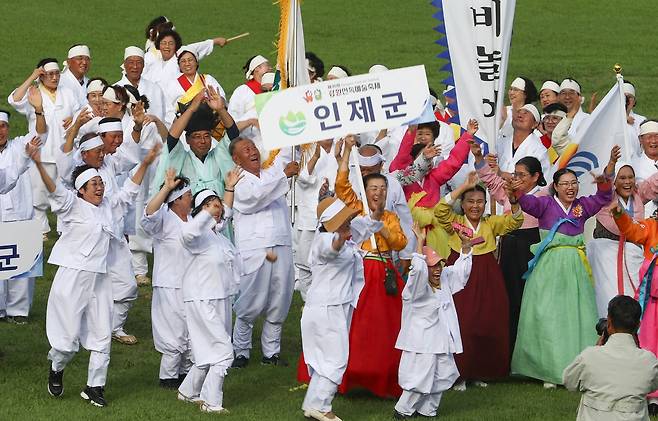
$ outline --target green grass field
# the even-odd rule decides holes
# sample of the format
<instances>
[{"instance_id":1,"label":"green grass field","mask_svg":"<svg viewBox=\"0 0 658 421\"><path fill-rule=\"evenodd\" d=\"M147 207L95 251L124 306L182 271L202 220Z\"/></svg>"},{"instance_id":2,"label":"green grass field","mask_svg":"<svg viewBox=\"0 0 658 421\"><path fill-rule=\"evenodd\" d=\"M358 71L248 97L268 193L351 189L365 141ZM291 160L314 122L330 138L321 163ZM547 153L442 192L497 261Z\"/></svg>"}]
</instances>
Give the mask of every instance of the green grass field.
<instances>
[{"instance_id":1,"label":"green grass field","mask_svg":"<svg viewBox=\"0 0 658 421\"><path fill-rule=\"evenodd\" d=\"M273 40L277 31L279 9L268 0L244 0L165 2L75 0L67 2L5 2L1 7L5 28L2 77L0 81L0 107L6 107L6 96L27 77L40 57L56 56L61 62L71 44L85 42L92 48L92 76L102 76L112 82L119 79L124 46L144 44L143 30L150 19L162 13L173 19L185 42L191 42L218 35L231 36L249 30L251 36L217 51L202 62L201 71L213 74L229 93L242 81L241 66L249 56L260 53L274 58ZM150 316L150 289L140 287L140 297L130 315L126 330L137 335L141 343L132 347L113 345L106 395L110 405L102 410L83 403L78 394L85 384L88 353L81 351L66 370L64 398L54 400L46 392L48 364L45 356L49 348L45 333L45 305L55 268L47 264L45 276L38 281L30 324L25 326L0 324L0 420L83 419L211 419L195 407L175 400L175 393L157 387L159 356L152 347ZM649 18L655 4L648 0L623 3L557 0L549 3L532 0L518 1L508 81L520 73L540 83L543 79L573 76L581 82L586 96L597 90L601 97L614 82L613 63L622 63L626 77L636 83L640 114L658 116L658 103L649 99L658 95L658 85L652 84L658 59L649 53L654 50L653 20ZM307 48L323 58L327 69L334 63L345 64L358 74L376 62L392 68L425 63L431 86L441 90L437 44L430 3L416 0L329 1L305 0L303 8ZM302 390L290 391L295 385L295 363L301 349L299 326L301 301L296 297L284 330L283 356L293 363L289 368L263 367L256 363L239 372L231 372L225 383L225 406L231 410L230 420L301 420ZM579 397L564 390L544 391L539 383L512 380L481 389L471 388L464 393L446 392L439 412L442 419L453 420L574 420ZM389 420L395 401L375 399L364 393L336 397L334 411L345 420ZM25 133L26 122L14 113L11 136ZM256 348L252 361L260 360L260 351Z\"/></svg>"}]
</instances>

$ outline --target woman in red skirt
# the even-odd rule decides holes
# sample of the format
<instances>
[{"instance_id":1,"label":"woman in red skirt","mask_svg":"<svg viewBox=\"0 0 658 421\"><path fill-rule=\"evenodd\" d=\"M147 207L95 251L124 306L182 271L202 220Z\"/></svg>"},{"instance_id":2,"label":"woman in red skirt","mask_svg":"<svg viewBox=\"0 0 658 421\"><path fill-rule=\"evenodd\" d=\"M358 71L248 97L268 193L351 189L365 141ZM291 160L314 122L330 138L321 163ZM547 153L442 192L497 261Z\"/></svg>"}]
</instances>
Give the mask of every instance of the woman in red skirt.
<instances>
[{"instance_id":1,"label":"woman in red skirt","mask_svg":"<svg viewBox=\"0 0 658 421\"><path fill-rule=\"evenodd\" d=\"M483 216L486 204L486 190L478 182L477 174L471 173L464 184L443 198L435 209L436 216L448 233L453 233L448 240L452 251L447 264L452 264L459 256L461 241L455 230L465 231L474 238L472 270L466 287L453 296L458 316L464 352L455 356L461 379L454 388L461 391L465 390L467 381L474 381L477 386L487 387L482 380L505 378L509 373L510 352L509 339L509 316L508 299L502 272L494 255L497 237L508 233L520 227L523 221L523 216L515 196L507 189L509 199L511 206L511 214L488 216ZM453 211L453 204L456 198L461 199L462 216Z\"/></svg>"},{"instance_id":2,"label":"woman in red skirt","mask_svg":"<svg viewBox=\"0 0 658 421\"><path fill-rule=\"evenodd\" d=\"M367 202L371 213L371 218L380 220L383 224L382 229L375 234L376 247L373 247L370 240L363 242L361 247L366 253L364 260L364 277L365 283L352 316L349 339L349 357L346 371L338 391L344 393L352 389L363 388L380 397L399 397L401 393L397 377L399 363L401 352L395 349L395 343L400 329L402 305L401 296L404 284L391 259L391 252L401 250L406 246L407 240L401 228L398 216L392 212L383 210L386 202L387 178L377 172L363 177ZM349 207L359 210L364 214L362 201L358 198L349 181L349 157L352 146L356 143L354 136L348 136L345 141L345 150L340 160L335 187L336 195ZM298 372L298 380L308 382L308 374L305 365L300 364Z\"/></svg>"}]
</instances>

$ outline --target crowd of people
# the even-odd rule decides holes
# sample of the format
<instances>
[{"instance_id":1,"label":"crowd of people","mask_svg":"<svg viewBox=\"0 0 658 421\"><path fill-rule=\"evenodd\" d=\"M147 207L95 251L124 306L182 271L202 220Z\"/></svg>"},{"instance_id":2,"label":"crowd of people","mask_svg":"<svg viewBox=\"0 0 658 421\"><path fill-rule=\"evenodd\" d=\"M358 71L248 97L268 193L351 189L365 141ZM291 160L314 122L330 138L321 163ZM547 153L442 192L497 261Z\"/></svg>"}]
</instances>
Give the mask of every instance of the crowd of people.
<instances>
[{"instance_id":1,"label":"crowd of people","mask_svg":"<svg viewBox=\"0 0 658 421\"><path fill-rule=\"evenodd\" d=\"M38 60L35 70L8 95L8 103L28 120L28 134L9 139L10 111L0 111L0 219L2 222L38 220L45 240L59 234L47 262L58 267L47 302L46 331L50 345L48 391L53 396L62 396L65 367L81 346L90 351L87 386L80 395L94 405L102 407L112 341L129 347L140 340L124 328L140 285L151 285L153 291L150 315L155 349L162 355L158 377L161 387L177 389L177 399L198 404L203 412L226 413L222 386L229 369L245 368L250 362L254 324L262 315L261 363L278 366L289 364L281 355L281 335L295 289L304 301L297 379L309 384L302 406L304 415L318 420L340 420L331 410L335 394L364 388L379 397L395 398L394 418L435 417L444 391L486 386L514 374L542 381L544 389L577 388L582 350L597 343L598 318L609 315L608 332L636 335L638 326L621 310L634 312L637 302L618 301L626 295L639 302L639 347L650 352L641 355L654 372L658 353L658 282L653 282L658 226L658 123L635 113L636 87L625 81L627 127L634 159L623 163L621 147L615 145L602 172L591 175L597 189L591 197L578 195L580 181L576 173L555 163L588 117L580 84L569 76L560 82L545 80L539 90L528 77L516 77L510 86L494 154L485 154L477 139L478 121L453 123L454 86L447 86L441 97L432 90L427 94L435 105L435 121L330 139L308 139L308 144L289 150L265 151L258 124L254 96L274 89L275 74L267 57L252 55L244 65L244 82L229 97L220 83L221 77L200 73L200 64L215 48L227 45L224 37L186 44L167 17L158 17L147 26L145 48L128 46L117 83L94 76L91 49L85 44L70 46L64 69L54 57ZM34 290L34 277L0 281L0 318L16 324L27 323ZM600 395L594 404L599 411L658 412L658 380L649 380L640 403L626 395ZM309 52L305 61L312 83L347 77L352 74L345 65L334 65L326 73L323 60ZM51 227L46 212L56 214L57 227ZM152 280L146 255L153 253ZM371 72L388 70L375 64Z\"/></svg>"}]
</instances>

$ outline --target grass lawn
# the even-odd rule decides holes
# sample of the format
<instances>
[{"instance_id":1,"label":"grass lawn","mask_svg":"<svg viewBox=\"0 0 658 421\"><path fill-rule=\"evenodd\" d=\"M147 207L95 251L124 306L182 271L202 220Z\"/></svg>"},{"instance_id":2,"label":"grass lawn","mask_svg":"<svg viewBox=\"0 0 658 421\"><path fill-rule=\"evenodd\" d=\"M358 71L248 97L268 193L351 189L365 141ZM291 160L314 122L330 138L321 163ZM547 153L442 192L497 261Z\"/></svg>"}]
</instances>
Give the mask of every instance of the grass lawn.
<instances>
[{"instance_id":1,"label":"grass lawn","mask_svg":"<svg viewBox=\"0 0 658 421\"><path fill-rule=\"evenodd\" d=\"M92 48L92 76L102 76L112 82L119 79L124 46L144 44L143 29L151 18L163 13L174 20L185 41L191 42L218 35L229 36L249 30L251 36L217 51L202 62L201 71L213 74L229 93L243 81L241 67L249 56L260 53L274 58L272 42L277 31L278 9L267 0L186 1L182 2L116 0L109 2L72 0L67 2L12 2L1 5L6 31L0 91L1 107L6 108L6 96L26 78L40 58L54 56L62 61L70 44L85 42ZM85 384L88 353L82 351L66 369L64 398L52 399L46 391L48 365L46 355L49 348L45 333L45 305L55 268L47 264L45 276L38 280L30 324L23 326L0 324L0 420L50 419L210 419L194 407L175 400L175 393L157 387L159 356L153 349L150 320L150 288L140 288L140 295L126 325L128 331L138 336L140 343L132 347L113 344L106 396L110 405L102 410L83 403L78 394ZM658 116L658 104L648 100L658 94L658 85L653 84L658 57L644 52L653 51L653 19L648 18L655 5L648 0L623 3L557 0L549 3L532 0L518 1L508 81L521 73L541 84L542 79L572 76L580 81L586 96L597 90L601 97L614 82L612 64L622 63L625 76L636 83L639 104L637 112L649 116ZM425 63L430 84L438 90L444 76L436 70L443 64L435 58L440 48L433 42L438 36L431 28L436 25L429 2L414 0L329 1L306 0L303 8L307 47L324 59L327 71L333 63L345 64L356 73L365 72L372 64L381 63L391 68ZM231 372L225 383L225 402L232 420L301 420L302 390L295 390L295 363L301 348L299 328L301 301L296 297L284 330L283 356L292 363L290 368L263 367L256 363L239 372ZM440 411L442 418L450 420L574 420L579 397L564 390L544 391L539 383L512 380L481 389L446 393ZM394 402L359 394L336 397L333 408L344 420L377 420L390 418ZM14 113L11 136L25 133L26 121ZM256 349L251 361L260 360L260 350Z\"/></svg>"}]
</instances>

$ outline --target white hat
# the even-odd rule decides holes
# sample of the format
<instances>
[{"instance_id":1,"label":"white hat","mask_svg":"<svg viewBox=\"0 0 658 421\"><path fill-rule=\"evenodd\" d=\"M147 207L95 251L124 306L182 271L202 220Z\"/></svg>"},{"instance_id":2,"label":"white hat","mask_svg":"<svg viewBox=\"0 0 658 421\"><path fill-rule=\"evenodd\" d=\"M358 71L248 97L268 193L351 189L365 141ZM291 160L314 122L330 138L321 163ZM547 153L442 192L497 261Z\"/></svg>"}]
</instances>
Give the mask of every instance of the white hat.
<instances>
[{"instance_id":1,"label":"white hat","mask_svg":"<svg viewBox=\"0 0 658 421\"><path fill-rule=\"evenodd\" d=\"M634 97L636 96L636 94L634 86L632 84L625 82L624 82L622 86L622 89L624 94L628 94Z\"/></svg>"},{"instance_id":2,"label":"white hat","mask_svg":"<svg viewBox=\"0 0 658 421\"><path fill-rule=\"evenodd\" d=\"M96 168L89 168L78 175L74 181L74 186L76 190L80 190L84 184L96 176L100 177L100 174Z\"/></svg>"},{"instance_id":3,"label":"white hat","mask_svg":"<svg viewBox=\"0 0 658 421\"><path fill-rule=\"evenodd\" d=\"M220 197L214 191L209 189L207 189L200 191L196 196L194 202L194 208L198 207L202 204L204 200L208 198L208 197L215 196Z\"/></svg>"},{"instance_id":4,"label":"white hat","mask_svg":"<svg viewBox=\"0 0 658 421\"><path fill-rule=\"evenodd\" d=\"M337 66L333 66L327 74L327 77L332 76L338 79L349 77L346 71L341 68Z\"/></svg>"},{"instance_id":5,"label":"white hat","mask_svg":"<svg viewBox=\"0 0 658 421\"><path fill-rule=\"evenodd\" d=\"M526 104L520 109L523 109L531 113L533 116L536 122L540 122L541 121L539 112L535 106L531 104Z\"/></svg>"},{"instance_id":6,"label":"white hat","mask_svg":"<svg viewBox=\"0 0 658 421\"><path fill-rule=\"evenodd\" d=\"M87 45L77 45L75 46L70 48L68 52L67 58L70 59L74 57L81 56L91 57L90 56L90 51Z\"/></svg>"},{"instance_id":7,"label":"white hat","mask_svg":"<svg viewBox=\"0 0 658 421\"><path fill-rule=\"evenodd\" d=\"M546 89L559 93L560 89L560 85L559 85L555 82L551 80L547 80L549 81L545 81L541 87L540 92Z\"/></svg>"},{"instance_id":8,"label":"white hat","mask_svg":"<svg viewBox=\"0 0 658 421\"><path fill-rule=\"evenodd\" d=\"M658 122L651 120L650 120L643 122L640 126L640 130L639 135L641 136L647 134L654 133L658 133Z\"/></svg>"},{"instance_id":9,"label":"white hat","mask_svg":"<svg viewBox=\"0 0 658 421\"><path fill-rule=\"evenodd\" d=\"M198 63L198 57L195 51L194 51L190 48L186 46L183 47L181 47L176 53L176 55L177 59L181 59L180 58L184 53L188 53L192 55Z\"/></svg>"},{"instance_id":10,"label":"white hat","mask_svg":"<svg viewBox=\"0 0 658 421\"><path fill-rule=\"evenodd\" d=\"M0 122L10 123L9 122L10 115L8 112L1 110L0 111Z\"/></svg>"},{"instance_id":11,"label":"white hat","mask_svg":"<svg viewBox=\"0 0 658 421\"><path fill-rule=\"evenodd\" d=\"M581 93L581 88L579 84L575 80L566 78L568 79L563 80L559 87L560 91L560 92L567 89L571 89L575 91L580 95Z\"/></svg>"},{"instance_id":12,"label":"white hat","mask_svg":"<svg viewBox=\"0 0 658 421\"><path fill-rule=\"evenodd\" d=\"M525 92L526 84L525 80L519 77L518 77L514 79L510 86L514 88L518 89Z\"/></svg>"},{"instance_id":13,"label":"white hat","mask_svg":"<svg viewBox=\"0 0 658 421\"><path fill-rule=\"evenodd\" d=\"M623 167L627 166L634 170L633 166L628 162L620 160L616 162L615 167L615 180L619 172Z\"/></svg>"},{"instance_id":14,"label":"white hat","mask_svg":"<svg viewBox=\"0 0 658 421\"><path fill-rule=\"evenodd\" d=\"M372 66L371 66L368 72L369 74L373 74L385 72L389 70L388 68L380 64L376 64Z\"/></svg>"},{"instance_id":15,"label":"white hat","mask_svg":"<svg viewBox=\"0 0 658 421\"><path fill-rule=\"evenodd\" d=\"M125 48L124 53L124 60L125 60L129 57L135 56L139 57L143 59L144 57L144 51L138 47L134 46L130 46Z\"/></svg>"},{"instance_id":16,"label":"white hat","mask_svg":"<svg viewBox=\"0 0 658 421\"><path fill-rule=\"evenodd\" d=\"M87 94L89 94L93 92L102 92L103 90L106 86L101 80L97 79L96 79L89 82L86 89Z\"/></svg>"},{"instance_id":17,"label":"white hat","mask_svg":"<svg viewBox=\"0 0 658 421\"><path fill-rule=\"evenodd\" d=\"M105 122L102 122L98 124L98 133L102 133L101 134L110 132L114 132L118 131L123 132L123 129L121 121L109 121Z\"/></svg>"},{"instance_id":18,"label":"white hat","mask_svg":"<svg viewBox=\"0 0 658 421\"><path fill-rule=\"evenodd\" d=\"M275 73L271 72L270 72L263 74L261 81L261 86L267 84L274 84L275 78Z\"/></svg>"},{"instance_id":19,"label":"white hat","mask_svg":"<svg viewBox=\"0 0 658 421\"><path fill-rule=\"evenodd\" d=\"M103 93L102 98L110 101L116 103L122 103L120 102L122 101L117 98L116 93L113 87L107 87Z\"/></svg>"},{"instance_id":20,"label":"white hat","mask_svg":"<svg viewBox=\"0 0 658 421\"><path fill-rule=\"evenodd\" d=\"M249 63L248 69L245 75L246 79L249 80L253 79L253 72L256 68L257 67L262 64L268 62L266 58L261 55L256 55Z\"/></svg>"}]
</instances>

